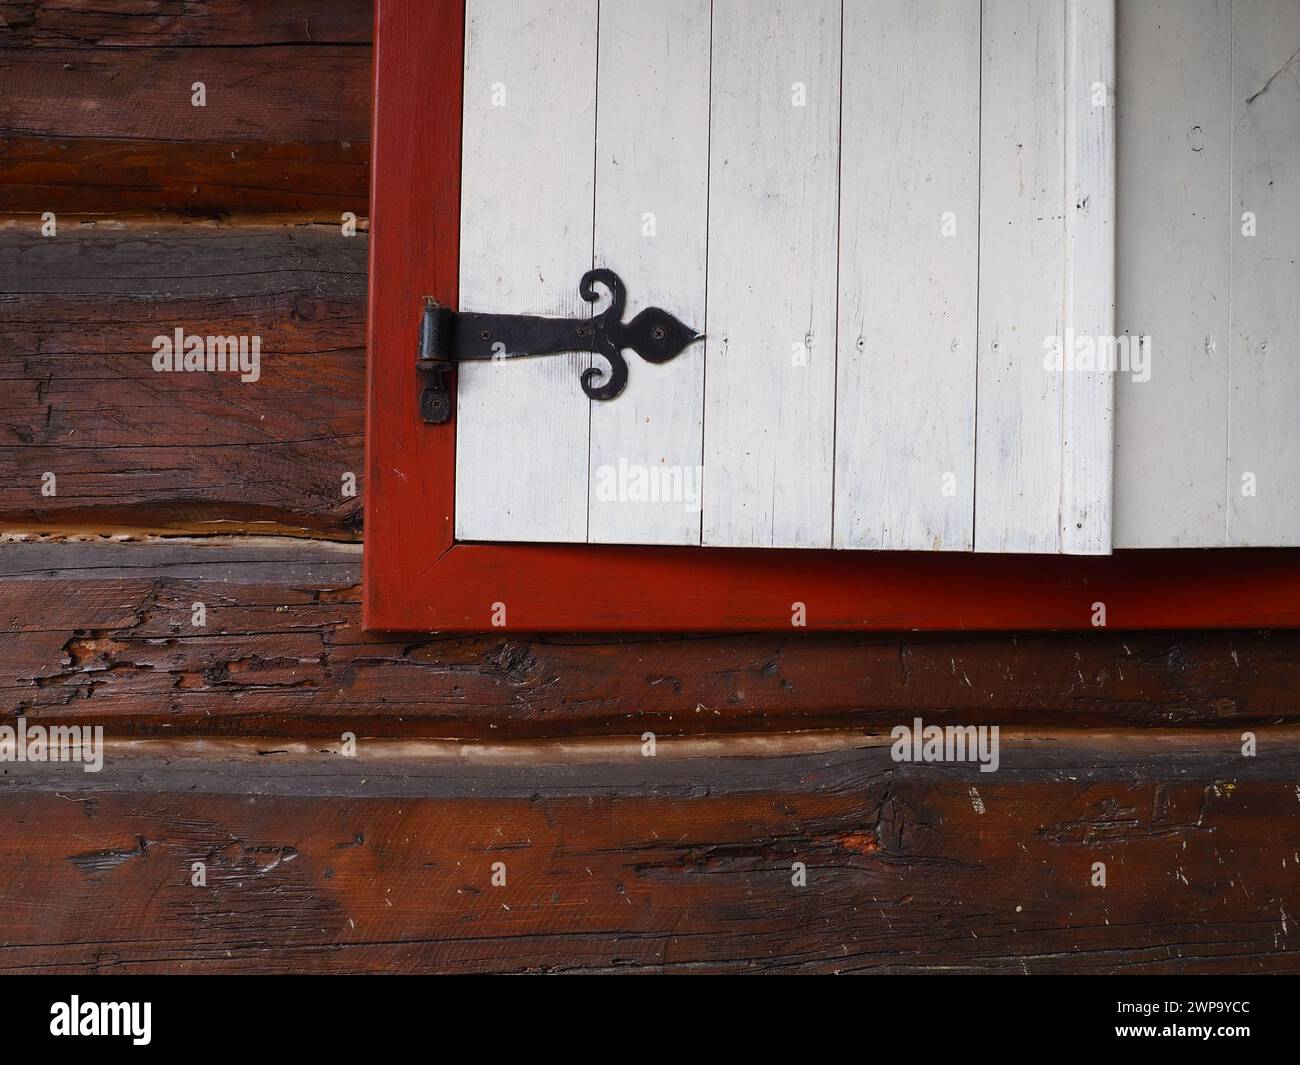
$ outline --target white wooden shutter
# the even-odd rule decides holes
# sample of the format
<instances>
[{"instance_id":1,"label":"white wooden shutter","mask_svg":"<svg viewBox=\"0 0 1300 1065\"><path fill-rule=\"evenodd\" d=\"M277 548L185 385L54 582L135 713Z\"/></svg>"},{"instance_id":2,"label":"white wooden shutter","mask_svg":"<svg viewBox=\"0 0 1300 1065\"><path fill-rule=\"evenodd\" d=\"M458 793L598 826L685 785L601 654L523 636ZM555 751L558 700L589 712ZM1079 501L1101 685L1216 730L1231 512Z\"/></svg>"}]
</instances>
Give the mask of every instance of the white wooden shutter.
<instances>
[{"instance_id":1,"label":"white wooden shutter","mask_svg":"<svg viewBox=\"0 0 1300 1065\"><path fill-rule=\"evenodd\" d=\"M869 3L845 7L839 262L839 342L836 450L835 546L849 548L971 550L974 539L975 401L979 256L981 24L979 4L928 0L918 3Z\"/></svg>"},{"instance_id":2,"label":"white wooden shutter","mask_svg":"<svg viewBox=\"0 0 1300 1065\"><path fill-rule=\"evenodd\" d=\"M460 303L462 309L574 317L587 312L576 286L592 260L596 98L597 0L470 0L467 7L464 94ZM590 357L568 354L536 359L461 365L458 377L456 531L458 539L586 541L587 505L591 403L575 384Z\"/></svg>"},{"instance_id":3,"label":"white wooden shutter","mask_svg":"<svg viewBox=\"0 0 1300 1065\"><path fill-rule=\"evenodd\" d=\"M1300 546L1300 165L1300 2L1283 0L1128 0L1119 4L1119 120L1117 321L1120 331L1152 337L1151 380L1117 379L1115 543L1117 547Z\"/></svg>"},{"instance_id":4,"label":"white wooden shutter","mask_svg":"<svg viewBox=\"0 0 1300 1065\"><path fill-rule=\"evenodd\" d=\"M593 357L578 354L462 366L458 391L456 531L461 539L996 551L1109 551L1111 526L1112 376L1048 372L1042 362L1048 336L1113 330L1113 0L663 0L625 4L592 0L468 0L465 69L461 308L574 317L590 311L577 295L578 278L593 265L616 269L629 287L628 316L654 303L708 334L672 362L655 367L629 353L630 383L616 401L588 402L577 379ZM612 469L625 490L640 471L673 469L685 487L702 465L702 495L653 502L596 491Z\"/></svg>"},{"instance_id":5,"label":"white wooden shutter","mask_svg":"<svg viewBox=\"0 0 1300 1065\"><path fill-rule=\"evenodd\" d=\"M696 328L704 328L708 218L710 7L708 0L693 0L673 4L601 3L598 63L600 94L597 116L595 247L593 265L607 264L623 270L630 286L627 318L648 306L662 306ZM590 458L588 468L588 538L591 542L697 544L701 534L698 508L628 498L611 505L603 500L602 479L618 478L620 469L669 468L693 479L685 488L700 492L702 441L698 417L703 405L705 349L695 343L670 363L652 367L631 356L636 381L616 401L591 403Z\"/></svg>"}]
</instances>

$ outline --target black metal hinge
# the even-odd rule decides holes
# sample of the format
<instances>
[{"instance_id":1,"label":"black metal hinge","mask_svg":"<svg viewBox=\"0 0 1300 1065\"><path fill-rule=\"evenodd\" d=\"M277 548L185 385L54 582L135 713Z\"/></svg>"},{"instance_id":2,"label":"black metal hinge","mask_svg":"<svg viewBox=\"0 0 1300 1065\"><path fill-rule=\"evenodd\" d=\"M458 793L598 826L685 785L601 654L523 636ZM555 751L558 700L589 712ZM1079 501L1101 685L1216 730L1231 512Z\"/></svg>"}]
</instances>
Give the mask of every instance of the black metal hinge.
<instances>
[{"instance_id":1,"label":"black metal hinge","mask_svg":"<svg viewBox=\"0 0 1300 1065\"><path fill-rule=\"evenodd\" d=\"M603 312L588 318L565 319L520 315L455 312L426 296L421 324L417 368L426 380L420 396L420 412L425 423L440 424L450 420L451 407L447 376L453 364L465 361L484 361L585 351L602 356L610 365L606 372L594 366L583 371L579 384L588 397L597 400L612 400L624 390L629 372L622 351L628 347L653 364L669 361L703 335L658 307L645 308L627 323L621 321L626 299L626 287L614 271L602 268L589 271L580 280L579 293L586 302L597 302L596 282L610 291L611 303Z\"/></svg>"}]
</instances>

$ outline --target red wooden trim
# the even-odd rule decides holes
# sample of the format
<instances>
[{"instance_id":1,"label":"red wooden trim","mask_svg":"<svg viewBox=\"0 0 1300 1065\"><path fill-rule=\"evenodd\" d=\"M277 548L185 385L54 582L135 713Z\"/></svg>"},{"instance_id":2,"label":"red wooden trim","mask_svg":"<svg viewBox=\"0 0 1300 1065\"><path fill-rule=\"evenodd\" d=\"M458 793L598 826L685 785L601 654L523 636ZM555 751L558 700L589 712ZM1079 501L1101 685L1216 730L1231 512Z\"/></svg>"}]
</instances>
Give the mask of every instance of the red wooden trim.
<instances>
[{"instance_id":1,"label":"red wooden trim","mask_svg":"<svg viewBox=\"0 0 1300 1065\"><path fill-rule=\"evenodd\" d=\"M1104 603L1109 628L1300 627L1300 550L1258 550L1121 552L1109 558L566 545L456 544L453 539L455 425L427 426L418 419L415 356L421 297L429 293L454 308L457 295L464 0L379 0L377 5L371 226L364 625L371 629L477 631L493 628L494 603L505 604L505 628L531 630L715 631L789 629L797 602L804 604L808 629L937 630L1090 629L1096 602Z\"/></svg>"},{"instance_id":2,"label":"red wooden trim","mask_svg":"<svg viewBox=\"0 0 1300 1065\"><path fill-rule=\"evenodd\" d=\"M790 630L795 602L805 604L807 628L850 630L1090 630L1096 602L1105 603L1105 624L1111 629L1289 627L1300 625L1300 552L1281 550L1123 552L1109 557L1084 557L591 546L458 544L416 579L400 614L369 615L369 624L387 628L478 632L492 627L493 603L504 603L506 628L533 631L600 630L665 631Z\"/></svg>"},{"instance_id":3,"label":"red wooden trim","mask_svg":"<svg viewBox=\"0 0 1300 1065\"><path fill-rule=\"evenodd\" d=\"M458 304L461 123L464 35L464 0L377 0L375 15L375 78L372 140L365 493L364 624L404 625L420 595L431 594L426 579L430 563L452 546L455 456L455 422L430 427L417 417L418 387L414 366L422 298L431 294L450 307ZM449 380L454 403L454 374Z\"/></svg>"}]
</instances>

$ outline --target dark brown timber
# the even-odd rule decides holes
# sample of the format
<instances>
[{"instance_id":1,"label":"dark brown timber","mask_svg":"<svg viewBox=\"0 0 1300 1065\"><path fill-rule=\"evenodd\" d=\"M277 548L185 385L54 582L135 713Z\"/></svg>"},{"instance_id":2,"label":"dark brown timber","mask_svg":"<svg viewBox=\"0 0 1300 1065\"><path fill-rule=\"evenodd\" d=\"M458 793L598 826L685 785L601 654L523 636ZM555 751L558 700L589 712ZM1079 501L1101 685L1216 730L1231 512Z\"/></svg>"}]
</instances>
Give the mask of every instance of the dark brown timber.
<instances>
[{"instance_id":1,"label":"dark brown timber","mask_svg":"<svg viewBox=\"0 0 1300 1065\"><path fill-rule=\"evenodd\" d=\"M216 0L136 5L130 10L35 2L0 2L0 213L163 211L210 217L258 211L297 212L336 217L343 211L367 214L369 139L371 14L367 2L226 3ZM192 85L204 82L206 106L194 107Z\"/></svg>"},{"instance_id":2,"label":"dark brown timber","mask_svg":"<svg viewBox=\"0 0 1300 1065\"><path fill-rule=\"evenodd\" d=\"M8 706L36 720L99 721L118 731L141 734L190 730L336 737L345 728L377 735L508 737L590 734L692 734L908 723L913 719L1046 727L1193 725L1261 726L1300 719L1295 683L1300 631L997 635L906 635L528 636L508 635L387 637L360 632L359 551L355 546L233 538L227 541L0 545L0 689ZM194 603L205 603L206 626L193 626Z\"/></svg>"},{"instance_id":3,"label":"dark brown timber","mask_svg":"<svg viewBox=\"0 0 1300 1065\"><path fill-rule=\"evenodd\" d=\"M0 387L7 395L0 421L0 525L37 530L67 525L206 531L315 532L340 539L359 534L363 435L365 232L346 238L338 226L269 226L64 224L54 238L41 237L38 220L0 227ZM243 382L237 373L155 372L152 340L180 329L187 335L260 336L261 370L257 383ZM55 473L57 495L42 495L44 473ZM347 473L357 475L357 495L345 495Z\"/></svg>"},{"instance_id":4,"label":"dark brown timber","mask_svg":"<svg viewBox=\"0 0 1300 1065\"><path fill-rule=\"evenodd\" d=\"M0 725L104 725L105 768L0 761L0 971L9 972L1218 972L1296 972L1300 881L1300 631L1245 631L1004 635L484 635L389 637L361 633L359 604L372 7L362 0L163 0L129 4L0 0L0 533L31 542L0 543ZM920 717L927 723L999 725L1003 739L999 772L891 761L888 729ZM261 381L152 370L152 338L175 330L262 337ZM57 214L57 236L41 236L42 212ZM355 759L339 753L344 732L358 736ZM206 82L206 107L192 106L193 82ZM358 236L342 235L346 211L357 215ZM41 495L43 474L56 474L57 495Z\"/></svg>"},{"instance_id":5,"label":"dark brown timber","mask_svg":"<svg viewBox=\"0 0 1300 1065\"><path fill-rule=\"evenodd\" d=\"M0 838L0 895L8 901L0 970L8 972L207 972L614 971L1134 973L1296 971L1299 955L1290 948L1299 909L1295 736L1280 736L1254 759L1225 756L1224 736L1187 733L1144 746L1101 735L1007 749L999 773L896 765L880 745L785 755L777 743L743 757L676 756L669 743L652 759L631 750L584 759L545 747L418 759L354 759L266 747L198 755L177 744L110 760L99 777L71 765L21 766L0 784L9 828ZM1134 757L1149 767L1136 776L1122 764ZM1106 864L1106 887L1093 886L1098 862Z\"/></svg>"}]
</instances>

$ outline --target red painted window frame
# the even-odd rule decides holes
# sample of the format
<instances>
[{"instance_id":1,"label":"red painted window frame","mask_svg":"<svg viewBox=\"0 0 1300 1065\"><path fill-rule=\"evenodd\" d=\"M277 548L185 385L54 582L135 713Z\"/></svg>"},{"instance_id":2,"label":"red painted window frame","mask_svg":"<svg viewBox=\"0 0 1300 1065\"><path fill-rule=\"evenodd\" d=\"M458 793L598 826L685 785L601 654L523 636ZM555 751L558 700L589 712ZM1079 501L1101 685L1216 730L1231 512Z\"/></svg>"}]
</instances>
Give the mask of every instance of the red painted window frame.
<instances>
[{"instance_id":1,"label":"red painted window frame","mask_svg":"<svg viewBox=\"0 0 1300 1065\"><path fill-rule=\"evenodd\" d=\"M1093 626L1094 603L1104 602L1110 628L1300 626L1300 551L1284 549L1130 551L1095 557L587 545L465 543L454 540L455 424L425 425L418 416L415 359L421 300L428 294L455 308L458 286L464 0L378 0L376 5L375 78L370 241L363 618L365 628L395 631L483 631L494 627L494 604L505 604L505 628L519 630L717 631L790 629L799 602L809 629L910 630L1085 630Z\"/></svg>"}]
</instances>

